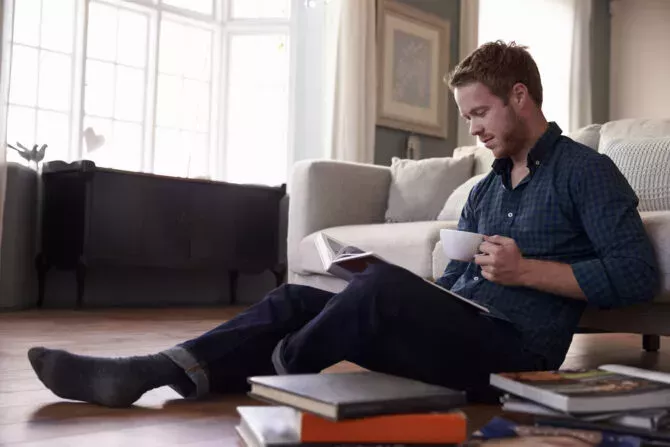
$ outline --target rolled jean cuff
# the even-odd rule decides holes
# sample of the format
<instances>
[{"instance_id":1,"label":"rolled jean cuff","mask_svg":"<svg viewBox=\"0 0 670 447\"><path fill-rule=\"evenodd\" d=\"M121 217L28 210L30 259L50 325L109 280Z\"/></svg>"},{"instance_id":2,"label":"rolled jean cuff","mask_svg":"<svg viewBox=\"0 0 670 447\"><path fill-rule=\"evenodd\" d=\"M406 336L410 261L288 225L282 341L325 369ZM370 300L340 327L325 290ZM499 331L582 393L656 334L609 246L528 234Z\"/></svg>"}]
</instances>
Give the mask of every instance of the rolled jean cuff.
<instances>
[{"instance_id":1,"label":"rolled jean cuff","mask_svg":"<svg viewBox=\"0 0 670 447\"><path fill-rule=\"evenodd\" d=\"M210 386L207 369L199 363L195 356L185 348L180 346L176 346L160 352L165 355L184 371L189 378L195 385L195 391L189 394L175 386L171 386L174 390L185 398L200 398L209 394Z\"/></svg>"}]
</instances>

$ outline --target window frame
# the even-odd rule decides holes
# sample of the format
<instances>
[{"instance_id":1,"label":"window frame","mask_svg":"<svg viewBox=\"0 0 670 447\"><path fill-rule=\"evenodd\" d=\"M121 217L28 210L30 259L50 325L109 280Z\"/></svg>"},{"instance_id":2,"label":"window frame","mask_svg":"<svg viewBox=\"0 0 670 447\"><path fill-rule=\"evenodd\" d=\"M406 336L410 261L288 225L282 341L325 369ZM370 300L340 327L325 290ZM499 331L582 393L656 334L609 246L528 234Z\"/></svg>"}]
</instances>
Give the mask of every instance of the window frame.
<instances>
[{"instance_id":1,"label":"window frame","mask_svg":"<svg viewBox=\"0 0 670 447\"><path fill-rule=\"evenodd\" d=\"M89 8L92 2L148 15L146 50L143 111L142 116L142 137L139 172L154 173L156 146L160 39L161 26L165 18L212 31L211 65L209 85L210 105L208 124L208 177L214 180L226 180L227 141L227 118L229 111L228 97L230 66L230 43L233 36L241 34L261 35L276 34L285 34L288 42L288 84L286 164L282 177L287 180L294 155L294 130L296 51L296 25L297 9L301 5L300 0L289 0L289 14L287 18L232 18L233 0L212 0L212 14L208 15L172 6L161 0L74 0L75 12L71 64L69 126L69 144L67 150L68 161L83 159L86 154L86 149L83 139L84 124L86 116L97 117L86 113L85 105L86 73L89 60L98 60L87 55L89 16ZM37 112L35 112L35 129L32 134L37 137ZM10 34L9 45L18 45ZM33 110L40 110L37 97ZM112 115L111 122L119 121ZM40 10L40 30L42 22Z\"/></svg>"}]
</instances>

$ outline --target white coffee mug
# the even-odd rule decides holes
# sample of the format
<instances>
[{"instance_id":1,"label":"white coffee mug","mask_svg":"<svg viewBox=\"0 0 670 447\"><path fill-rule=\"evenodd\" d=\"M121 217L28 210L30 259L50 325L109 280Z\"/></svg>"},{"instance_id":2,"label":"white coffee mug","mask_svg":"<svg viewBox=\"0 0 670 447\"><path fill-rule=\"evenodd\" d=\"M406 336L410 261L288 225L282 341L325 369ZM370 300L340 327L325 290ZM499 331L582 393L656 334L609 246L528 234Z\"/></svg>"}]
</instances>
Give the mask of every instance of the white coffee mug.
<instances>
[{"instance_id":1,"label":"white coffee mug","mask_svg":"<svg viewBox=\"0 0 670 447\"><path fill-rule=\"evenodd\" d=\"M451 229L440 229L440 235L443 251L446 257L452 260L457 260L467 262L473 261L474 257L479 251L479 247L484 240L484 235L470 232Z\"/></svg>"}]
</instances>

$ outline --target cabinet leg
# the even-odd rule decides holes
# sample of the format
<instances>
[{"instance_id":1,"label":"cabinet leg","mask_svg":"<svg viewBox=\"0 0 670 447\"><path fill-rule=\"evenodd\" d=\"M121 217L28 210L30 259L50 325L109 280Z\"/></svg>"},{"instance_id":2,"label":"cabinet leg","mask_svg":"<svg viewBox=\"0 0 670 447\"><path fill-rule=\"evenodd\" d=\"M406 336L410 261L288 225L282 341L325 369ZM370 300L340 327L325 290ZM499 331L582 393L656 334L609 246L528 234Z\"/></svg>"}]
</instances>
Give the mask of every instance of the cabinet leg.
<instances>
[{"instance_id":1,"label":"cabinet leg","mask_svg":"<svg viewBox=\"0 0 670 447\"><path fill-rule=\"evenodd\" d=\"M80 260L77 264L76 272L77 292L76 307L78 308L82 307L83 303L83 299L85 288L85 282L87 270L87 266L84 260Z\"/></svg>"},{"instance_id":2,"label":"cabinet leg","mask_svg":"<svg viewBox=\"0 0 670 447\"><path fill-rule=\"evenodd\" d=\"M660 335L644 334L643 337L643 349L647 352L657 352L660 347Z\"/></svg>"},{"instance_id":3,"label":"cabinet leg","mask_svg":"<svg viewBox=\"0 0 670 447\"><path fill-rule=\"evenodd\" d=\"M239 274L238 270L230 270L229 273L229 284L230 304L235 306L237 299L237 289Z\"/></svg>"}]
</instances>

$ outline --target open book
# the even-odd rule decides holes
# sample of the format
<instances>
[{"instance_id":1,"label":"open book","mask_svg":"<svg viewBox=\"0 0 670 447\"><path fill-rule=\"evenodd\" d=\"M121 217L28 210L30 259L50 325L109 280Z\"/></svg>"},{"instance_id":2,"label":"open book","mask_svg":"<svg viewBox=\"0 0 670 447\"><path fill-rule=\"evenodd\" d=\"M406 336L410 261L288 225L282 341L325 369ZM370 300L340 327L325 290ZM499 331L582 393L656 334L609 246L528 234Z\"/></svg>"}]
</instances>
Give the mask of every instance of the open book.
<instances>
[{"instance_id":1,"label":"open book","mask_svg":"<svg viewBox=\"0 0 670 447\"><path fill-rule=\"evenodd\" d=\"M354 274L362 272L366 269L369 264L382 262L384 263L393 264L373 252L363 250L353 246L347 245L329 236L322 232L316 234L315 244L323 265L325 271L344 280L349 281L353 279ZM451 297L459 300L475 308L480 311L487 313L491 312L488 308L442 287L435 283L417 275L421 279L442 291Z\"/></svg>"}]
</instances>

